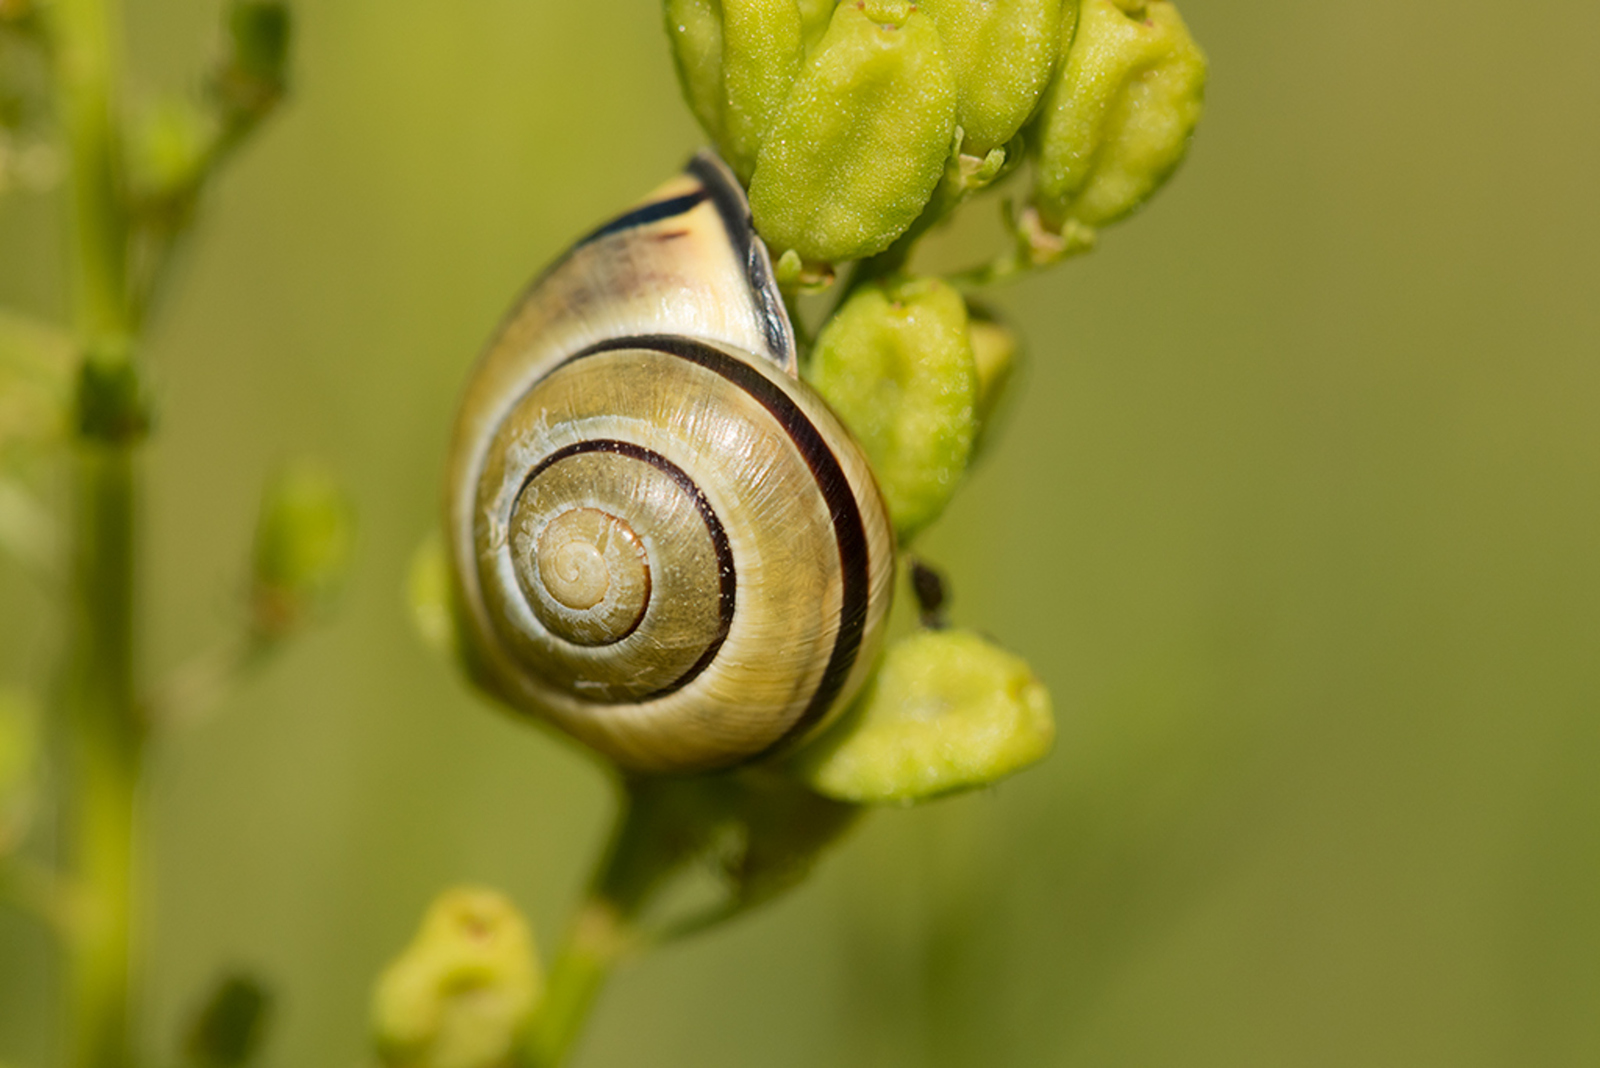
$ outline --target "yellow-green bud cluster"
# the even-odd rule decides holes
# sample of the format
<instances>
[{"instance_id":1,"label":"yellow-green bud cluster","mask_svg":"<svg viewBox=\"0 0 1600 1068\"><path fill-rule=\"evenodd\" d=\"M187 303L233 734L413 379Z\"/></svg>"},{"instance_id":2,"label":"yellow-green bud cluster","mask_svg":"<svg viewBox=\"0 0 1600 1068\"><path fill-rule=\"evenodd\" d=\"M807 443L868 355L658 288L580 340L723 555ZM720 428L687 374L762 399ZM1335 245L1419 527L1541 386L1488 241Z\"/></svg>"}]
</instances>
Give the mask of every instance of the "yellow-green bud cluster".
<instances>
[{"instance_id":1,"label":"yellow-green bud cluster","mask_svg":"<svg viewBox=\"0 0 1600 1068\"><path fill-rule=\"evenodd\" d=\"M294 629L329 601L342 581L350 554L353 531L352 509L338 480L319 464L304 459L280 470L266 485L257 524L253 557L253 605L256 629L263 638L276 638Z\"/></svg>"},{"instance_id":2,"label":"yellow-green bud cluster","mask_svg":"<svg viewBox=\"0 0 1600 1068\"><path fill-rule=\"evenodd\" d=\"M431 904L413 941L385 970L376 988L372 1007L375 1044L387 1068L509 1068L541 993L542 981L528 924L513 904L497 891L479 888L454 888L443 893Z\"/></svg>"},{"instance_id":3,"label":"yellow-green bud cluster","mask_svg":"<svg viewBox=\"0 0 1600 1068\"><path fill-rule=\"evenodd\" d=\"M777 259L791 252L805 263L823 264L860 259L883 252L911 227L933 197L953 152L976 163L997 150L1016 155L1021 138L1035 164L1033 207L1043 235L1060 235L1064 227L1091 228L1124 216L1151 194L1179 162L1200 111L1206 64L1171 3L1161 0L665 0L666 22L685 96L699 121L749 189L755 223Z\"/></svg>"}]
</instances>

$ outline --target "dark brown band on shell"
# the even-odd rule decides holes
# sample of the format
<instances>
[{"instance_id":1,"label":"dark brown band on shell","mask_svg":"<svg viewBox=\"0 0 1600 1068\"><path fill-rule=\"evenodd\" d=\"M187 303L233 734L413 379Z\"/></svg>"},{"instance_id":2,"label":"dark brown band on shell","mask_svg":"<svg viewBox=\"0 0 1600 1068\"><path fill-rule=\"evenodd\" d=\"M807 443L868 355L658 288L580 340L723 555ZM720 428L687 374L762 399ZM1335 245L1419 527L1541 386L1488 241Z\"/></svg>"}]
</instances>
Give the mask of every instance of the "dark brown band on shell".
<instances>
[{"instance_id":1,"label":"dark brown band on shell","mask_svg":"<svg viewBox=\"0 0 1600 1068\"><path fill-rule=\"evenodd\" d=\"M517 500L538 476L554 464L574 456L592 453L611 453L646 463L665 474L692 500L706 527L718 560L719 585L718 630L697 659L685 673L662 688L639 697L634 703L642 703L661 698L682 689L704 671L716 657L731 630L737 599L737 572L731 546L724 526L700 488L687 473L659 453L634 443L609 439L592 439L574 443L557 450L540 461L524 479L518 490ZM641 613L640 620L616 641L632 633L646 613Z\"/></svg>"},{"instance_id":2,"label":"dark brown band on shell","mask_svg":"<svg viewBox=\"0 0 1600 1068\"><path fill-rule=\"evenodd\" d=\"M764 246L757 240L748 201L734 178L721 161L708 152L701 152L692 159L685 170L702 182L720 216L731 247L744 266L747 282L758 311L768 351L767 356L791 375L795 373L795 346L792 326L774 278L769 258Z\"/></svg>"},{"instance_id":3,"label":"dark brown band on shell","mask_svg":"<svg viewBox=\"0 0 1600 1068\"><path fill-rule=\"evenodd\" d=\"M638 349L661 353L689 361L722 377L758 402L784 430L806 463L827 506L835 534L842 578L840 619L834 645L820 681L804 711L770 749L802 735L827 714L853 670L862 643L868 612L870 563L865 527L853 487L822 433L789 395L751 366L704 342L683 336L645 335L610 339L591 346L567 358L558 366L566 366L588 357L619 350ZM621 444L586 442L579 445ZM696 673L705 666L697 662Z\"/></svg>"}]
</instances>

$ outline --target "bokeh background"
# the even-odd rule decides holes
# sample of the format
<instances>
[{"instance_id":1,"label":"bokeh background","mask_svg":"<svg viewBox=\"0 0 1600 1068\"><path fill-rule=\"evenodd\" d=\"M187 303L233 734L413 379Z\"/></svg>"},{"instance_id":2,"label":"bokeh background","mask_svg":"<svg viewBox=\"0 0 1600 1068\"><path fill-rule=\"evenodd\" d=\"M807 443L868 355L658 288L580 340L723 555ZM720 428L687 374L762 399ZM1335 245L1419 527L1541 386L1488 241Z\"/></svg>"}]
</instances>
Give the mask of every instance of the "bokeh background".
<instances>
[{"instance_id":1,"label":"bokeh background","mask_svg":"<svg viewBox=\"0 0 1600 1068\"><path fill-rule=\"evenodd\" d=\"M594 1017L576 1065L1584 1066L1600 1061L1600 98L1600 10L1591 5L1187 2L1183 11L1214 63L1207 113L1189 161L1165 193L1088 257L994 295L1030 338L1031 362L1005 434L922 549L950 572L957 621L990 632L1032 661L1057 699L1060 744L1045 764L982 794L874 816L799 892L731 927L651 957L617 977ZM434 522L447 422L467 365L516 291L570 239L667 176L699 142L674 81L653 2L310 0L299 4L295 98L215 188L177 291L149 341L163 402L147 475L144 660L157 671L212 641L236 612L259 483L281 458L313 452L345 473L361 511L360 555L341 611L206 723L159 749L148 793L147 1041L164 1052L204 986L228 967L259 971L279 992L271 1065L362 1065L368 983L443 885L479 881L510 891L551 945L601 836L610 802L600 775L565 745L487 708L411 635L400 592L408 555ZM145 94L194 85L214 37L215 0L142 0L127 11L132 83ZM0 1061L48 1063L53 965L38 931L0 913ZM59 195L0 199L0 298L38 313L63 310ZM0 567L0 668L43 681L60 646L40 593Z\"/></svg>"}]
</instances>

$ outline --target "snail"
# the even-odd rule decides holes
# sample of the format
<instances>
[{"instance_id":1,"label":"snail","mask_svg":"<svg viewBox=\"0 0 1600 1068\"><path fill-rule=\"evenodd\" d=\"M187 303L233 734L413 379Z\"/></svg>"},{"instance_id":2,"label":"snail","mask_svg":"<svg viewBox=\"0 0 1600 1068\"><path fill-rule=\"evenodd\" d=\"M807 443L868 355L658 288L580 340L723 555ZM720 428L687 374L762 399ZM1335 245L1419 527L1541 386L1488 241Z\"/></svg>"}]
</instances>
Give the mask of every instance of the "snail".
<instances>
[{"instance_id":1,"label":"snail","mask_svg":"<svg viewBox=\"0 0 1600 1068\"><path fill-rule=\"evenodd\" d=\"M798 379L794 333L741 187L718 157L703 151L681 173L637 206L587 234L537 278L508 315L472 373L459 409L448 460L446 523L453 587L468 659L477 678L513 708L546 720L629 769L655 773L705 771L784 751L821 728L850 700L872 668L892 594L895 548L883 501L865 456L822 399Z\"/></svg>"}]
</instances>

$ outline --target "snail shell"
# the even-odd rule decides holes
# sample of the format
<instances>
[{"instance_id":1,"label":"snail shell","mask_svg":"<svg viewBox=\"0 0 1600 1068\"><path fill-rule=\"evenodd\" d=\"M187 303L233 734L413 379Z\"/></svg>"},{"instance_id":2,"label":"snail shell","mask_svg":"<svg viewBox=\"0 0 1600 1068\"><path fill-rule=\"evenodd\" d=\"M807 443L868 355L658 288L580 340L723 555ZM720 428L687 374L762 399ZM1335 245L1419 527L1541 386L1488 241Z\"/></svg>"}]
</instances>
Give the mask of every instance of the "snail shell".
<instances>
[{"instance_id":1,"label":"snail shell","mask_svg":"<svg viewBox=\"0 0 1600 1068\"><path fill-rule=\"evenodd\" d=\"M720 160L704 152L649 199L584 237L533 284L508 317L471 376L458 416L448 466L447 527L453 575L469 658L479 678L514 708L540 716L628 768L655 772L709 770L772 752L815 731L852 697L872 665L892 593L893 541L881 497L863 454L823 402L797 378L792 330L742 191Z\"/></svg>"}]
</instances>

